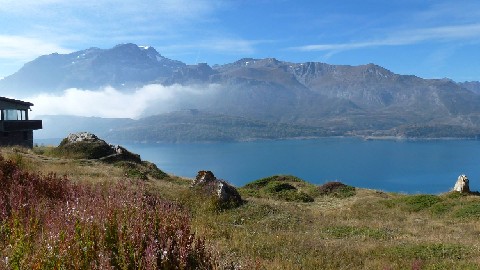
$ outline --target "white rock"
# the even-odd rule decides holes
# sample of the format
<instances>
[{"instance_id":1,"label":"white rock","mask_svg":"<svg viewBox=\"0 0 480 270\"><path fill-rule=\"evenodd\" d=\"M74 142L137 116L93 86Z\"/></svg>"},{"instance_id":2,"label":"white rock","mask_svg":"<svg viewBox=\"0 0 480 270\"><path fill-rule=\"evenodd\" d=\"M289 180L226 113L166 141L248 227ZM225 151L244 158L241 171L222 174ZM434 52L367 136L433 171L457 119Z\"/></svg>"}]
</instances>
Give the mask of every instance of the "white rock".
<instances>
[{"instance_id":1,"label":"white rock","mask_svg":"<svg viewBox=\"0 0 480 270\"><path fill-rule=\"evenodd\" d=\"M467 193L470 192L469 185L469 180L466 175L461 174L458 178L453 189L455 191L463 193Z\"/></svg>"}]
</instances>

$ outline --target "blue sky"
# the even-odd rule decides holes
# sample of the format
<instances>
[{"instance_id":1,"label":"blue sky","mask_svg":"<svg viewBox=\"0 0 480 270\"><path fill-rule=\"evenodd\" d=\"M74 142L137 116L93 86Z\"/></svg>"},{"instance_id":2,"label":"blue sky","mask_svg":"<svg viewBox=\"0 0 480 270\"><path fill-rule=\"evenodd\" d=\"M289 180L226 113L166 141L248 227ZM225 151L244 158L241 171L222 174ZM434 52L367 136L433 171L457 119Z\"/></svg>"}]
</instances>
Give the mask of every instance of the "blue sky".
<instances>
[{"instance_id":1,"label":"blue sky","mask_svg":"<svg viewBox=\"0 0 480 270\"><path fill-rule=\"evenodd\" d=\"M375 63L399 74L411 74L426 78L449 78L459 81L480 80L480 1L472 0L361 0L310 0L259 0L227 1L205 0L153 0L0 0L0 77L12 74L25 63L41 55L55 52L66 53L91 47L110 48L120 43L133 43L153 46L164 56L191 64L206 62L211 65L229 63L245 57L261 58L274 57L280 60L295 62L317 61L326 63L355 65Z\"/></svg>"}]
</instances>

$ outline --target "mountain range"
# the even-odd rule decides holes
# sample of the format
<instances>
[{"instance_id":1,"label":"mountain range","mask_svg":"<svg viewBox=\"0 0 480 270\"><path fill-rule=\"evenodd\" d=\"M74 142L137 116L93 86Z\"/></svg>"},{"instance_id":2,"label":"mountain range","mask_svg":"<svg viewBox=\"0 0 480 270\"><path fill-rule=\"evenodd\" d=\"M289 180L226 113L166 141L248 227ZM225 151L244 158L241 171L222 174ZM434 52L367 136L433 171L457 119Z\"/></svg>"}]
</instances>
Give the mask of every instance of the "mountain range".
<instances>
[{"instance_id":1,"label":"mountain range","mask_svg":"<svg viewBox=\"0 0 480 270\"><path fill-rule=\"evenodd\" d=\"M158 141L237 140L260 138L280 138L291 137L345 135L413 137L476 137L480 132L480 82L468 82L458 83L448 79L425 79L410 75L400 75L374 64L355 66L326 64L317 62L293 63L270 58L262 59L244 58L229 64L209 66L205 63L190 65L164 57L152 47L122 44L110 49L92 48L68 54L52 54L42 56L26 64L17 72L0 80L0 91L18 98L30 97L39 93L61 94L67 88L98 90L108 86L128 94L148 85L177 86L187 86L204 91L205 95L190 95L171 103L168 112L158 110L161 106L154 104L145 110L142 119L116 122L107 119L103 125L104 133L111 137L127 140ZM187 131L178 127L180 122L189 124L191 128ZM228 129L226 122L238 123L238 129ZM214 85L216 90L212 93L206 91ZM85 118L86 123L94 118ZM95 118L96 123L103 120Z\"/></svg>"}]
</instances>

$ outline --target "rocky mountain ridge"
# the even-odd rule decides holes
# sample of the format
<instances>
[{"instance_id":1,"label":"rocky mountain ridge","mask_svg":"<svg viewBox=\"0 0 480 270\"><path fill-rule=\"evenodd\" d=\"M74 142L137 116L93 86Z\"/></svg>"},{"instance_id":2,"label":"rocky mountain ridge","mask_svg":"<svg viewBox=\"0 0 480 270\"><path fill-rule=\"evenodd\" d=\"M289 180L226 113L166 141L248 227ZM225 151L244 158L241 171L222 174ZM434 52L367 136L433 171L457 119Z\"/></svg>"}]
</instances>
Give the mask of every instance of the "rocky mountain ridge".
<instances>
[{"instance_id":1,"label":"rocky mountain ridge","mask_svg":"<svg viewBox=\"0 0 480 270\"><path fill-rule=\"evenodd\" d=\"M67 54L54 53L41 56L25 65L18 71L0 81L0 90L4 91L15 90L19 95L32 94L42 92L57 93L69 88L97 89L108 85L120 89L134 88L155 81L160 81L171 76L176 69L187 66L184 63L166 58L159 54L153 47L139 46L132 44L121 44L109 49L91 48Z\"/></svg>"},{"instance_id":2,"label":"rocky mountain ridge","mask_svg":"<svg viewBox=\"0 0 480 270\"><path fill-rule=\"evenodd\" d=\"M68 88L76 88L93 90L108 86L127 92L133 92L140 87L152 84L190 86L207 89L209 85L217 85L219 91L197 102L180 103L174 110L190 108L227 115L274 123L285 123L327 129L336 134L361 134L370 135L379 134L398 135L416 133L420 130L447 129L457 128L473 137L480 128L480 96L477 91L480 87L478 82L457 83L447 79L424 79L411 75L400 75L374 64L356 66L342 65L332 65L317 62L293 63L270 58L262 59L244 58L230 64L210 66L205 63L190 65L164 57L152 47L140 46L133 44L122 44L106 50L93 48L65 55L53 54L37 58L12 75L0 80L0 92L14 91L16 96L26 96L41 92L59 93ZM147 109L149 115L156 115L155 105Z\"/></svg>"}]
</instances>

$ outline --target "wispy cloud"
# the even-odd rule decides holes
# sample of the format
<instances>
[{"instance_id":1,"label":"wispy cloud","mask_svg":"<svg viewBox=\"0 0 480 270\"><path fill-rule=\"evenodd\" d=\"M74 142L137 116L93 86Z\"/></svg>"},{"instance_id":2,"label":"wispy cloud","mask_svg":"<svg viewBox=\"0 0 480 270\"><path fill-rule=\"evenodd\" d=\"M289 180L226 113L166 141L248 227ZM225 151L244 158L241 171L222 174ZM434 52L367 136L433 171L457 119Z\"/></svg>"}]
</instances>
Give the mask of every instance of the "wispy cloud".
<instances>
[{"instance_id":1,"label":"wispy cloud","mask_svg":"<svg viewBox=\"0 0 480 270\"><path fill-rule=\"evenodd\" d=\"M3 0L0 6L0 12L17 13L19 14L30 15L34 14L39 15L45 12L61 10L68 14L72 11L80 9L84 11L88 10L100 13L107 11L111 13L134 14L138 16L142 15L158 14L158 16L162 16L166 15L170 18L191 18L197 16L201 16L211 11L216 6L221 5L221 1L209 0L164 0L150 1L128 0L119 1L117 0L71 0L67 1L63 0ZM57 15L62 16L62 14Z\"/></svg>"},{"instance_id":2,"label":"wispy cloud","mask_svg":"<svg viewBox=\"0 0 480 270\"><path fill-rule=\"evenodd\" d=\"M184 42L197 26L209 21L212 14L224 5L222 1L216 0L167 0L149 1L127 0L123 1L111 0L13 0L3 0L0 4L0 52L0 68L0 76L10 75L21 67L25 62L30 61L39 56L56 52L63 53L79 50L94 46L103 48L107 48L120 43L131 42L155 46L161 44L176 44ZM250 49L245 45L241 45L244 51Z\"/></svg>"},{"instance_id":3,"label":"wispy cloud","mask_svg":"<svg viewBox=\"0 0 480 270\"><path fill-rule=\"evenodd\" d=\"M301 51L329 51L333 53L349 50L364 48L383 46L395 46L416 44L429 41L436 41L445 42L463 40L480 40L480 24L468 24L466 25L457 25L408 30L392 33L382 39L375 39L367 41L332 44L317 44L294 47L291 49Z\"/></svg>"},{"instance_id":4,"label":"wispy cloud","mask_svg":"<svg viewBox=\"0 0 480 270\"><path fill-rule=\"evenodd\" d=\"M67 53L71 51L58 45L41 39L19 36L0 35L0 59L7 59L30 60L44 54L49 54L53 52L62 53Z\"/></svg>"},{"instance_id":5,"label":"wispy cloud","mask_svg":"<svg viewBox=\"0 0 480 270\"><path fill-rule=\"evenodd\" d=\"M0 6L0 58L10 60L9 66L4 63L0 64L0 75L8 75L19 69L23 63L43 54L49 54L54 52L63 53L83 49L94 46L103 48L113 46L119 43L132 42L155 46L161 44L174 44L183 43L194 30L198 26L209 22L211 15L226 4L218 0L160 0L156 1L128 0L121 1L110 0L2 0Z\"/></svg>"},{"instance_id":6,"label":"wispy cloud","mask_svg":"<svg viewBox=\"0 0 480 270\"><path fill-rule=\"evenodd\" d=\"M19 1L3 0L0 6L0 23L2 17L10 17L19 21L14 24L8 23L4 24L5 28L15 28L27 33L30 28L42 28L47 31L69 33L80 31L86 33L100 33L109 37L123 33L136 32L136 33L149 32L153 30L174 31L183 25L195 24L209 17L221 5L219 0L161 0L153 1L131 0L71 0L67 1L61 0L25 0Z\"/></svg>"},{"instance_id":7,"label":"wispy cloud","mask_svg":"<svg viewBox=\"0 0 480 270\"><path fill-rule=\"evenodd\" d=\"M134 92L123 92L110 87L105 88L99 91L86 90L73 88L65 90L62 94L58 95L50 94L40 94L26 99L35 104L32 116L41 115L61 115L92 116L112 118L138 118L147 114L156 114L169 111L187 108L194 108L217 93L219 86L214 84L206 86L183 86L179 85L165 86L153 84L145 86ZM127 110L125 104L129 104Z\"/></svg>"}]
</instances>

